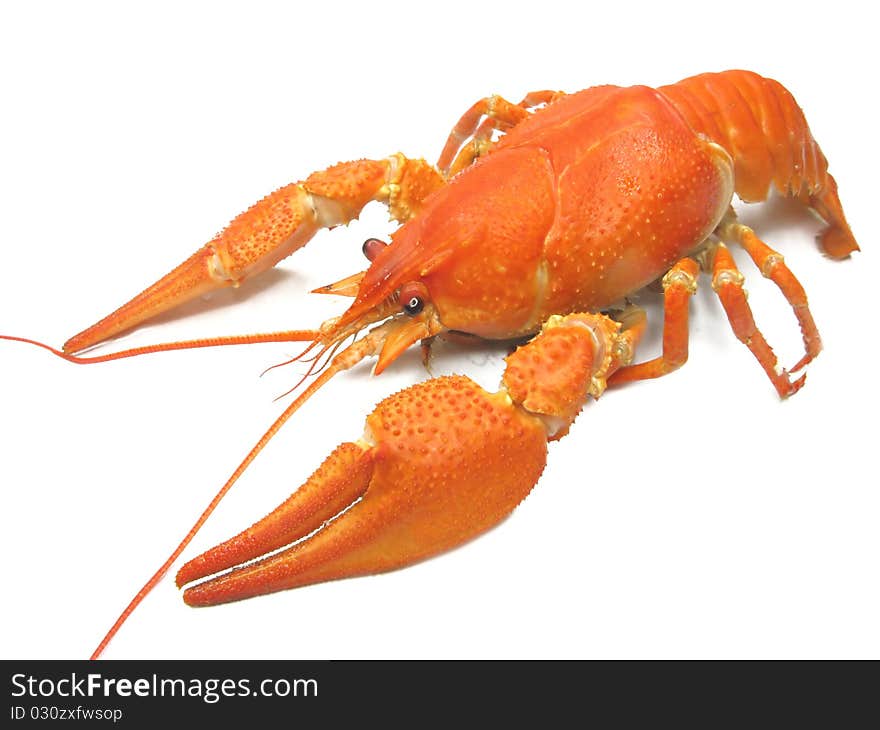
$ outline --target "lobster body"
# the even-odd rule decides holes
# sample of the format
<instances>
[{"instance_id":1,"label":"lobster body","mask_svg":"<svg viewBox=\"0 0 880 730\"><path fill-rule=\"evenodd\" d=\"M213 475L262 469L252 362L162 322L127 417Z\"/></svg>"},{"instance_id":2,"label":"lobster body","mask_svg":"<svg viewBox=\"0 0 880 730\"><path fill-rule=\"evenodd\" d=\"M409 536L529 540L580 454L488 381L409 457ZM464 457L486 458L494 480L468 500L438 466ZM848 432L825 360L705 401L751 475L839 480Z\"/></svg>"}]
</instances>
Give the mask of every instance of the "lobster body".
<instances>
[{"instance_id":1,"label":"lobster body","mask_svg":"<svg viewBox=\"0 0 880 730\"><path fill-rule=\"evenodd\" d=\"M453 330L498 340L535 333L550 314L603 310L662 276L682 257L700 253L728 211L733 192L750 201L766 199L772 183L784 195L795 196L818 213L828 224L820 239L826 253L839 259L858 249L842 211L835 182L796 102L780 84L744 70L699 75L661 88L600 86L569 95L539 91L516 106L495 97L476 103L457 125L436 167L402 156L342 163L276 191L235 219L223 232L161 280L65 344L65 352L81 351L212 289L238 285L304 246L321 227L333 227L354 219L371 199L385 202L402 225L392 236L392 244L372 253L369 270L320 291L356 297L343 316L322 326L318 340L329 348L367 326L398 312L401 287L417 283L424 311L407 324L401 321L380 351L377 373L415 341ZM493 129L507 132L496 143L487 140ZM529 112L537 102L547 106Z\"/></svg>"},{"instance_id":2,"label":"lobster body","mask_svg":"<svg viewBox=\"0 0 880 730\"><path fill-rule=\"evenodd\" d=\"M608 385L662 376L687 360L688 304L701 270L708 273L735 334L751 351L782 398L797 392L805 379L792 380L755 324L737 267L725 244L738 244L790 302L803 334L805 354L791 371L798 371L818 354L822 345L802 287L779 255L736 220L730 204L734 193L746 201L764 201L772 188L807 205L827 222L819 242L828 255L841 259L857 249L825 160L791 94L776 82L743 70L696 76L663 88L600 86L572 94L532 92L518 105L490 96L468 109L454 128L436 166L401 155L342 163L279 189L236 218L229 227L167 275L102 320L71 338L61 351L34 342L71 361L96 362L169 349L271 341L309 341L322 370L292 402L257 443L171 557L125 611L96 652L96 656L139 601L171 566L225 493L287 419L335 374L375 355L377 375L412 344L452 330L500 340L541 333L510 358L500 392L491 395L462 378L411 388L380 404L360 441L342 445L296 494L252 528L186 564L177 577L180 585L208 578L185 593L189 604L208 605L321 581L399 567L460 544L497 523L527 495L543 469L547 441L562 437L589 395L597 398ZM370 268L316 291L354 298L346 311L315 329L164 344L89 358L73 355L212 289L236 285L272 266L308 242L318 230L350 222L369 201L382 201L401 224L389 244L370 238L363 246ZM645 314L630 304L619 312L615 305L660 278L664 291L663 354L632 365L633 349L645 328ZM365 335L337 353L343 342L373 326ZM240 564L286 547L275 555L245 567Z\"/></svg>"},{"instance_id":3,"label":"lobster body","mask_svg":"<svg viewBox=\"0 0 880 730\"><path fill-rule=\"evenodd\" d=\"M425 201L421 214L394 233L394 244L368 271L355 306L366 310L408 280L420 278L427 288L443 327L498 340L533 333L550 314L602 310L662 276L676 261L700 248L728 210L734 191L746 201L766 200L772 182L780 193L801 198L832 222L830 230L843 234L831 255L847 255L855 244L847 229L837 227L843 218L827 163L792 96L778 83L748 72L735 71L697 76L657 90L646 87L596 87L561 98L516 126L482 158Z\"/></svg>"},{"instance_id":4,"label":"lobster body","mask_svg":"<svg viewBox=\"0 0 880 730\"><path fill-rule=\"evenodd\" d=\"M647 285L706 239L728 208L733 191L733 174L729 156L718 146L693 133L681 116L664 98L648 87L598 87L565 97L511 130L481 162L467 169L425 202L421 215L404 225L394 236L386 256L377 260L365 279L358 305L372 306L377 289L385 297L389 280L396 285L420 277L444 327L499 340L535 332L551 314L600 310Z\"/></svg>"}]
</instances>

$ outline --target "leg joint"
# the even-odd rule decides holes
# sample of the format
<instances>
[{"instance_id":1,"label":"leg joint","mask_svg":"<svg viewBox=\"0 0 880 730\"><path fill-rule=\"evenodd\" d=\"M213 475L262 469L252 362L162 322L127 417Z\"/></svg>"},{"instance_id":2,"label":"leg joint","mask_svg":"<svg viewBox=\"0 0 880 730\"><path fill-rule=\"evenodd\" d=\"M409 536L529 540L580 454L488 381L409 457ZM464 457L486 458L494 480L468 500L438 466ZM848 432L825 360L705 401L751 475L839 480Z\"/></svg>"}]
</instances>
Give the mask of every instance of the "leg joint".
<instances>
[{"instance_id":1,"label":"leg joint","mask_svg":"<svg viewBox=\"0 0 880 730\"><path fill-rule=\"evenodd\" d=\"M732 269L722 269L715 272L711 284L712 288L716 292L728 285L732 285L741 289L744 282L744 277L738 270Z\"/></svg>"},{"instance_id":2,"label":"leg joint","mask_svg":"<svg viewBox=\"0 0 880 730\"><path fill-rule=\"evenodd\" d=\"M761 265L761 273L766 278L772 278L773 272L776 268L784 263L784 259L782 255L775 252L766 256Z\"/></svg>"},{"instance_id":3,"label":"leg joint","mask_svg":"<svg viewBox=\"0 0 880 730\"><path fill-rule=\"evenodd\" d=\"M667 272L662 279L662 285L664 292L674 286L682 288L690 295L696 294L697 288L696 278L688 272L678 267L674 267Z\"/></svg>"}]
</instances>

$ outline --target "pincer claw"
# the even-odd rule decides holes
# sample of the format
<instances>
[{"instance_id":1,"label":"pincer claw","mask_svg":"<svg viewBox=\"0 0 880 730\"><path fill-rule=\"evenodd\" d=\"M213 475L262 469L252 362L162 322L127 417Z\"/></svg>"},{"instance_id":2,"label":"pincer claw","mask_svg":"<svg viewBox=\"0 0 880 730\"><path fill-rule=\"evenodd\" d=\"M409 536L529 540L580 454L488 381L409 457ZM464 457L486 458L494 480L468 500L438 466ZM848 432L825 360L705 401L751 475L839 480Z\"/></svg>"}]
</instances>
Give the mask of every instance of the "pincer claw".
<instances>
[{"instance_id":1,"label":"pincer claw","mask_svg":"<svg viewBox=\"0 0 880 730\"><path fill-rule=\"evenodd\" d=\"M244 532L187 563L176 576L179 586L233 567L232 571L185 589L184 600L191 606L212 605L324 581L385 571L411 564L466 542L501 521L528 495L545 467L548 440L564 433L588 397L600 393L606 377L621 364L620 352L628 352L633 338L615 322L598 314L551 318L540 335L509 357L502 388L492 395L464 376L447 376L416 385L383 400L368 418L364 438L338 447L308 481L275 511ZM547 387L530 388L527 375L554 371ZM242 567L234 567L288 545L286 549Z\"/></svg>"},{"instance_id":2,"label":"pincer claw","mask_svg":"<svg viewBox=\"0 0 880 730\"><path fill-rule=\"evenodd\" d=\"M440 185L439 175L422 160L410 160L398 154L383 160L357 160L339 164L313 174L301 182L289 184L271 193L239 215L221 232L177 267L103 319L70 338L63 346L64 353L74 353L89 348L198 297L225 287L235 287L269 269L306 244L318 230L345 224L358 217L363 207L374 199L388 203L392 217L404 221L417 210L423 197ZM357 275L322 291L350 296L357 290Z\"/></svg>"},{"instance_id":3,"label":"pincer claw","mask_svg":"<svg viewBox=\"0 0 880 730\"><path fill-rule=\"evenodd\" d=\"M524 498L538 478L545 464L546 435L539 421L514 408L504 394L489 395L466 377L456 376L427 381L384 400L367 420L369 439L341 445L307 483L273 513L243 533L183 566L177 578L179 584L194 580L294 542L329 520L321 530L279 553L185 590L184 601L193 606L211 605L328 580L385 571L415 562L464 542L500 521Z\"/></svg>"}]
</instances>

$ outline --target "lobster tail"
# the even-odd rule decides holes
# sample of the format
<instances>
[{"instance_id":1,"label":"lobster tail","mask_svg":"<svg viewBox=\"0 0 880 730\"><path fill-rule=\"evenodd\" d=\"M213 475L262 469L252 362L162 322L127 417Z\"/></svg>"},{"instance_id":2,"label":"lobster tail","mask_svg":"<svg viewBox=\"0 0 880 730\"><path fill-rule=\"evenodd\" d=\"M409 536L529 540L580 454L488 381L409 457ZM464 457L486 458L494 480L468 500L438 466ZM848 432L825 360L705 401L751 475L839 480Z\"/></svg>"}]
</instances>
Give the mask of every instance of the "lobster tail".
<instances>
[{"instance_id":1,"label":"lobster tail","mask_svg":"<svg viewBox=\"0 0 880 730\"><path fill-rule=\"evenodd\" d=\"M726 71L719 73L705 73L658 89L687 120L694 130L707 136L726 149L734 160L737 196L748 202L760 202L767 198L771 182L785 196L799 196L804 192L811 193L821 188L827 176L827 161L812 136L803 114L791 94L777 82L746 71Z\"/></svg>"},{"instance_id":2,"label":"lobster tail","mask_svg":"<svg viewBox=\"0 0 880 730\"><path fill-rule=\"evenodd\" d=\"M803 113L791 93L776 81L748 71L733 70L699 75L657 89L682 115L696 132L703 134L727 150L734 162L736 194L746 202L760 202L768 197L771 184L784 196L799 198L823 218L829 227L819 236L824 252L835 258L843 258L858 248L843 212L834 178L828 172L828 162L812 135Z\"/></svg>"}]
</instances>

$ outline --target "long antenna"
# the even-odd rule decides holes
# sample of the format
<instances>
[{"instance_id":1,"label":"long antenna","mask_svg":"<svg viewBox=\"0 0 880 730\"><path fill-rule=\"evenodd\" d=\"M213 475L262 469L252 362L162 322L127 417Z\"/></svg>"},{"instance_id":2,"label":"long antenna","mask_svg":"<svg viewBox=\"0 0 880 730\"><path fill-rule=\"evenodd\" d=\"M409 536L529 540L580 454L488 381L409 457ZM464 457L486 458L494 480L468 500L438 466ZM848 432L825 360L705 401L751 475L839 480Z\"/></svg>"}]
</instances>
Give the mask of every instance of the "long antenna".
<instances>
[{"instance_id":1,"label":"long antenna","mask_svg":"<svg viewBox=\"0 0 880 730\"><path fill-rule=\"evenodd\" d=\"M73 355L36 340L16 336L0 335L0 340L19 342L42 348L63 359L78 364L93 364L106 362L153 353L176 350L275 342L314 341L321 333L317 330L292 330L269 333L196 339L136 347L104 355L86 356Z\"/></svg>"}]
</instances>

